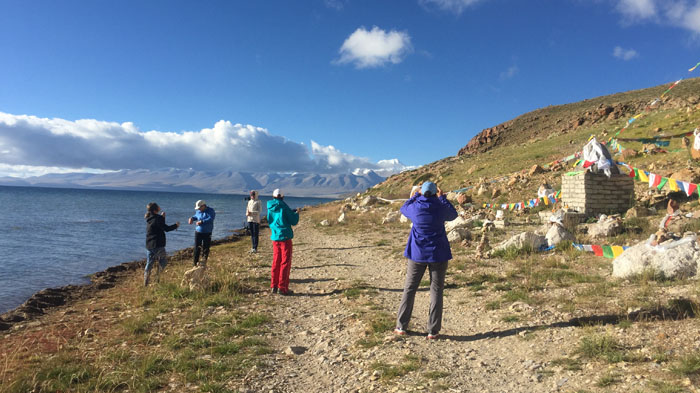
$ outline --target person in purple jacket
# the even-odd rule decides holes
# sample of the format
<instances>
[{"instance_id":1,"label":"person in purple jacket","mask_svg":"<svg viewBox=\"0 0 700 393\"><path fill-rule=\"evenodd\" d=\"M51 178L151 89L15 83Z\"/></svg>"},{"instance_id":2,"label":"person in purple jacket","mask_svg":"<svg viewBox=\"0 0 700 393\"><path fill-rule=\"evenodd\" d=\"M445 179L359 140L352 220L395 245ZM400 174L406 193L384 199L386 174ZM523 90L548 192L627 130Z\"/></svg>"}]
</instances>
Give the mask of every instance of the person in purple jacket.
<instances>
[{"instance_id":1,"label":"person in purple jacket","mask_svg":"<svg viewBox=\"0 0 700 393\"><path fill-rule=\"evenodd\" d=\"M411 317L416 292L426 269L430 271L430 300L429 317L427 327L428 339L436 339L441 329L443 305L443 297L444 283L448 262L452 256L444 225L445 221L450 221L456 219L458 214L454 207L446 198L442 191L432 182L426 182L421 185L421 190L412 196L400 209L402 214L412 221L413 225L409 235L404 255L408 258L406 278L402 297L398 312L397 323L394 332L399 335L405 335Z\"/></svg>"}]
</instances>

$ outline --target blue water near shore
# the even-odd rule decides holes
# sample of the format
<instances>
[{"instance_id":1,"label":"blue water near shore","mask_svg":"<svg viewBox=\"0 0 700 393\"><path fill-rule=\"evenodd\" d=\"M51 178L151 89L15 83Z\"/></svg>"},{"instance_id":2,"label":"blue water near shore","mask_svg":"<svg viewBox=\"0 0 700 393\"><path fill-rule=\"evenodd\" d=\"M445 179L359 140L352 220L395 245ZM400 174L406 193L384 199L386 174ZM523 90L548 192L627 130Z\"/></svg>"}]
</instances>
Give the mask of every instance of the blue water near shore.
<instances>
[{"instance_id":1,"label":"blue water near shore","mask_svg":"<svg viewBox=\"0 0 700 393\"><path fill-rule=\"evenodd\" d=\"M0 264L0 313L13 309L41 289L88 282L87 276L111 266L145 257L145 223L144 216L146 203L156 201L166 213L166 224L172 224L179 220L182 227L167 234L167 252L171 252L192 246L194 226L187 225L187 220L194 212L194 202L203 198L216 212L213 239L229 236L232 230L242 228L245 216L245 195L70 189L0 186L0 204L3 208L2 220L4 228L0 237L0 249L4 255ZM327 202L332 199L285 197L285 201L293 208ZM262 196L263 214L268 197Z\"/></svg>"}]
</instances>

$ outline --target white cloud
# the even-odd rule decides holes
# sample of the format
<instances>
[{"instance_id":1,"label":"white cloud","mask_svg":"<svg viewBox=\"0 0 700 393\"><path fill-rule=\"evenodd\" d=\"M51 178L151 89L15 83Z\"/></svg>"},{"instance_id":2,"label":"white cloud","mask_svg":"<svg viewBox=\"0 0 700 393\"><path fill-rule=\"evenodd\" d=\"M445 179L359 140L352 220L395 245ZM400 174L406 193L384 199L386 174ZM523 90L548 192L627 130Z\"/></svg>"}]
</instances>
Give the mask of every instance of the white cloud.
<instances>
[{"instance_id":1,"label":"white cloud","mask_svg":"<svg viewBox=\"0 0 700 393\"><path fill-rule=\"evenodd\" d=\"M325 3L326 7L335 9L339 11L343 9L345 4L345 0L324 0L324 5Z\"/></svg>"},{"instance_id":2,"label":"white cloud","mask_svg":"<svg viewBox=\"0 0 700 393\"><path fill-rule=\"evenodd\" d=\"M638 54L636 50L632 49L625 49L619 46L616 46L613 51L613 56L620 59L627 61L628 61L637 57L638 57Z\"/></svg>"},{"instance_id":3,"label":"white cloud","mask_svg":"<svg viewBox=\"0 0 700 393\"><path fill-rule=\"evenodd\" d=\"M455 13L459 15L467 8L472 5L477 3L482 0L419 0L420 4L426 7L436 7L439 9Z\"/></svg>"},{"instance_id":4,"label":"white cloud","mask_svg":"<svg viewBox=\"0 0 700 393\"><path fill-rule=\"evenodd\" d=\"M331 146L323 146L312 141L311 151L302 143L291 141L281 136L273 135L266 129L249 125L234 124L223 120L219 121L211 128L180 133L156 131L141 131L132 123L119 123L94 120L77 120L51 119L22 115L14 115L0 112L0 175L22 176L39 175L47 173L95 172L130 169L192 168L205 171L231 170L257 172L349 173L358 168L383 169L383 167L366 159L342 152Z\"/></svg>"},{"instance_id":5,"label":"white cloud","mask_svg":"<svg viewBox=\"0 0 700 393\"><path fill-rule=\"evenodd\" d=\"M700 35L700 0L617 0L616 10L622 14L624 22L628 24L647 22L649 21L664 25L669 25L689 30Z\"/></svg>"},{"instance_id":6,"label":"white cloud","mask_svg":"<svg viewBox=\"0 0 700 393\"><path fill-rule=\"evenodd\" d=\"M626 17L632 20L652 18L656 16L657 10L655 0L619 0L616 9Z\"/></svg>"},{"instance_id":7,"label":"white cloud","mask_svg":"<svg viewBox=\"0 0 700 393\"><path fill-rule=\"evenodd\" d=\"M371 30L367 30L363 27L359 28L346 39L339 50L340 58L335 61L339 64L353 63L356 68L366 68L383 66L388 63L396 64L401 62L407 54L412 51L411 39L408 33L392 30L388 32L375 26Z\"/></svg>"},{"instance_id":8,"label":"white cloud","mask_svg":"<svg viewBox=\"0 0 700 393\"><path fill-rule=\"evenodd\" d=\"M500 73L499 78L501 81L513 78L519 71L519 69L517 65L511 65L507 70Z\"/></svg>"}]
</instances>

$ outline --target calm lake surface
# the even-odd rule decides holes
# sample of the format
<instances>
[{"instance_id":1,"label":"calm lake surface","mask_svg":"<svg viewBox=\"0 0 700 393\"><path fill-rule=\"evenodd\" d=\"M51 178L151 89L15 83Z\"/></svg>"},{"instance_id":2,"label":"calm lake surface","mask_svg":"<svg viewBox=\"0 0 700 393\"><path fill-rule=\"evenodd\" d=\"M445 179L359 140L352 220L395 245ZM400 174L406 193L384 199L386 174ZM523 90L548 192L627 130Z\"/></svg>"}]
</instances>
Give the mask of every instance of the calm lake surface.
<instances>
[{"instance_id":1,"label":"calm lake surface","mask_svg":"<svg viewBox=\"0 0 700 393\"><path fill-rule=\"evenodd\" d=\"M145 205L150 202L157 202L166 213L166 224L172 224L180 220L181 228L167 233L167 253L192 246L194 227L187 224L188 218L195 213L194 204L200 198L216 211L213 239L229 236L231 231L243 227L246 202L245 195L157 192L41 188L35 187L12 187L0 186L0 204L5 212L2 220L4 228L0 237L0 249L5 255L0 266L0 314L17 307L34 293L45 288L90 282L86 276L119 263L145 258ZM323 203L333 199L284 197L292 208ZM269 196L262 196L263 214Z\"/></svg>"}]
</instances>

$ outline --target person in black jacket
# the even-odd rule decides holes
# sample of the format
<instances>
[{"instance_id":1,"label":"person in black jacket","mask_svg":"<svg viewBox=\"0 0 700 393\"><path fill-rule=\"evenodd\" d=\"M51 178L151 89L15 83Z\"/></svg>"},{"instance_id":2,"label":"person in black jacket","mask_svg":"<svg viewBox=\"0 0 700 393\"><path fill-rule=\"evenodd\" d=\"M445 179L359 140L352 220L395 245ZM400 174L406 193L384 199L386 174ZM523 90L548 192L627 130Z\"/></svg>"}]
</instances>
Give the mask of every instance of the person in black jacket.
<instances>
[{"instance_id":1,"label":"person in black jacket","mask_svg":"<svg viewBox=\"0 0 700 393\"><path fill-rule=\"evenodd\" d=\"M144 275L144 284L146 287L149 283L151 270L155 261L158 261L159 265L158 272L162 271L167 265L167 259L165 250L166 240L165 232L169 232L178 228L180 224L179 222L169 226L165 224L165 212L161 210L157 203L152 202L147 205L147 213L145 214L146 226L146 248L147 260Z\"/></svg>"}]
</instances>

